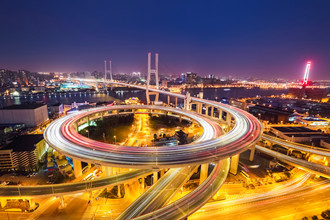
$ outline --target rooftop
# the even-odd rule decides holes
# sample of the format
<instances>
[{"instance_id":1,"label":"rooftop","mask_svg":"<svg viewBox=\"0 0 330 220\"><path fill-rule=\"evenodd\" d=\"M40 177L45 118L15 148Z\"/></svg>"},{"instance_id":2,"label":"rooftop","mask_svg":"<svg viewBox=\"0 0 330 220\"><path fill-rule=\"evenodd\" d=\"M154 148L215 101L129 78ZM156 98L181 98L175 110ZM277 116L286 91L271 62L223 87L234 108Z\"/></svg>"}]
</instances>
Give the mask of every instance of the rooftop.
<instances>
[{"instance_id":1,"label":"rooftop","mask_svg":"<svg viewBox=\"0 0 330 220\"><path fill-rule=\"evenodd\" d=\"M295 132L304 133L321 133L318 131L314 130L304 127L273 127L273 129L275 129L281 132L286 133L291 133Z\"/></svg>"},{"instance_id":2,"label":"rooftop","mask_svg":"<svg viewBox=\"0 0 330 220\"><path fill-rule=\"evenodd\" d=\"M45 104L37 103L28 103L30 104L25 104L15 105L7 106L2 109L6 110L10 110L23 109L36 109L44 105Z\"/></svg>"},{"instance_id":3,"label":"rooftop","mask_svg":"<svg viewBox=\"0 0 330 220\"><path fill-rule=\"evenodd\" d=\"M14 152L31 151L35 150L35 144L39 143L42 139L43 141L43 135L41 134L35 134L31 135L22 135L15 138L14 139L14 140L5 147L0 150L4 150L13 149Z\"/></svg>"},{"instance_id":4,"label":"rooftop","mask_svg":"<svg viewBox=\"0 0 330 220\"><path fill-rule=\"evenodd\" d=\"M268 113L274 113L279 114L290 115L294 112L285 110L273 108L272 107L257 105L253 105L255 106L250 106L249 109L254 109L264 111Z\"/></svg>"}]
</instances>

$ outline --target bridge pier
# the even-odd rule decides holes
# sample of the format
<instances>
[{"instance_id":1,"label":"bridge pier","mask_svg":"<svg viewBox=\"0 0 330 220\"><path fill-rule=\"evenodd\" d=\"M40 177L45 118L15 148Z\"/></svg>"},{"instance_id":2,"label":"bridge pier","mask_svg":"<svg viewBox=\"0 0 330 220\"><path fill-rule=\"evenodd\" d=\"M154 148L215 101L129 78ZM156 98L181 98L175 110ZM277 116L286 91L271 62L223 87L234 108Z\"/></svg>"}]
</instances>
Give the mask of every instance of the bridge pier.
<instances>
[{"instance_id":1,"label":"bridge pier","mask_svg":"<svg viewBox=\"0 0 330 220\"><path fill-rule=\"evenodd\" d=\"M93 203L94 197L93 192L91 189L89 192L89 204L91 205Z\"/></svg>"},{"instance_id":2,"label":"bridge pier","mask_svg":"<svg viewBox=\"0 0 330 220\"><path fill-rule=\"evenodd\" d=\"M231 157L230 168L230 173L234 175L236 175L238 170L239 156L239 154L236 155Z\"/></svg>"},{"instance_id":3,"label":"bridge pier","mask_svg":"<svg viewBox=\"0 0 330 220\"><path fill-rule=\"evenodd\" d=\"M198 114L202 114L203 104L201 103L196 103L196 111Z\"/></svg>"},{"instance_id":4,"label":"bridge pier","mask_svg":"<svg viewBox=\"0 0 330 220\"><path fill-rule=\"evenodd\" d=\"M141 183L140 183L143 189L145 188L145 177L142 177L141 179Z\"/></svg>"},{"instance_id":5,"label":"bridge pier","mask_svg":"<svg viewBox=\"0 0 330 220\"><path fill-rule=\"evenodd\" d=\"M153 172L153 184L155 184L157 182L158 178L158 171L159 170Z\"/></svg>"},{"instance_id":6,"label":"bridge pier","mask_svg":"<svg viewBox=\"0 0 330 220\"><path fill-rule=\"evenodd\" d=\"M81 161L76 159L73 159L73 162L74 174L76 178L80 177L82 174L82 168Z\"/></svg>"},{"instance_id":7,"label":"bridge pier","mask_svg":"<svg viewBox=\"0 0 330 220\"><path fill-rule=\"evenodd\" d=\"M106 166L105 169L105 173L107 177L114 175L113 174L113 168L111 167Z\"/></svg>"},{"instance_id":8,"label":"bridge pier","mask_svg":"<svg viewBox=\"0 0 330 220\"><path fill-rule=\"evenodd\" d=\"M211 110L211 117L214 117L214 107L212 105Z\"/></svg>"},{"instance_id":9,"label":"bridge pier","mask_svg":"<svg viewBox=\"0 0 330 220\"><path fill-rule=\"evenodd\" d=\"M122 184L117 185L117 195L120 199L121 197L121 187L119 186ZM124 185L124 187L125 187L125 186Z\"/></svg>"},{"instance_id":10,"label":"bridge pier","mask_svg":"<svg viewBox=\"0 0 330 220\"><path fill-rule=\"evenodd\" d=\"M64 209L66 206L66 204L63 196L59 196L60 204L59 208L62 209Z\"/></svg>"},{"instance_id":11,"label":"bridge pier","mask_svg":"<svg viewBox=\"0 0 330 220\"><path fill-rule=\"evenodd\" d=\"M251 150L249 160L252 161L254 160L255 150L255 145L251 147L250 150Z\"/></svg>"},{"instance_id":12,"label":"bridge pier","mask_svg":"<svg viewBox=\"0 0 330 220\"><path fill-rule=\"evenodd\" d=\"M227 114L226 117L226 121L229 127L230 125L231 127L231 116L228 112Z\"/></svg>"},{"instance_id":13,"label":"bridge pier","mask_svg":"<svg viewBox=\"0 0 330 220\"><path fill-rule=\"evenodd\" d=\"M167 104L170 105L170 96L167 96Z\"/></svg>"},{"instance_id":14,"label":"bridge pier","mask_svg":"<svg viewBox=\"0 0 330 220\"><path fill-rule=\"evenodd\" d=\"M202 164L200 170L200 184L205 181L208 175L208 168L209 164L207 162L206 164Z\"/></svg>"},{"instance_id":15,"label":"bridge pier","mask_svg":"<svg viewBox=\"0 0 330 220\"><path fill-rule=\"evenodd\" d=\"M208 112L209 114L209 106L206 105L205 108L206 108L205 113L206 116L209 116Z\"/></svg>"},{"instance_id":16,"label":"bridge pier","mask_svg":"<svg viewBox=\"0 0 330 220\"><path fill-rule=\"evenodd\" d=\"M221 120L223 120L222 117L223 112L220 108L219 110L218 108L219 114L218 118Z\"/></svg>"},{"instance_id":17,"label":"bridge pier","mask_svg":"<svg viewBox=\"0 0 330 220\"><path fill-rule=\"evenodd\" d=\"M160 172L160 177L162 177L165 173L165 169L161 169Z\"/></svg>"}]
</instances>

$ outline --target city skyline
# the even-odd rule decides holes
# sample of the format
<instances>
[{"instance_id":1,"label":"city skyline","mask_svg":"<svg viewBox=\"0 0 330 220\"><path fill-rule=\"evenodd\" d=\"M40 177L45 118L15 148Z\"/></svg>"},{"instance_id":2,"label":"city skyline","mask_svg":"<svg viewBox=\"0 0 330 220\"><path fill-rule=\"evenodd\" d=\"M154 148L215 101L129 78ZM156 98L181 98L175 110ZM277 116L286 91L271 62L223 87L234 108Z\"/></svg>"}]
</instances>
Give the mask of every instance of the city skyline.
<instances>
[{"instance_id":1,"label":"city skyline","mask_svg":"<svg viewBox=\"0 0 330 220\"><path fill-rule=\"evenodd\" d=\"M176 73L192 71L203 74L213 74L217 76L234 75L232 76L273 78L302 79L306 61L312 60L311 80L328 79L330 50L327 41L329 34L330 17L328 10L330 3L323 1L311 3L307 1L269 3L254 1L247 3L232 3L210 2L206 4L193 2L159 3L145 1L124 3L104 1L93 5L85 3L61 2L56 5L48 2L20 2L20 6L12 2L1 3L5 12L0 15L3 32L0 44L3 52L0 56L0 68L13 69L24 69L40 72L58 72L103 71L103 59L113 60L113 71L117 73L121 72L146 71L145 59L148 51L160 53L160 73Z\"/></svg>"}]
</instances>

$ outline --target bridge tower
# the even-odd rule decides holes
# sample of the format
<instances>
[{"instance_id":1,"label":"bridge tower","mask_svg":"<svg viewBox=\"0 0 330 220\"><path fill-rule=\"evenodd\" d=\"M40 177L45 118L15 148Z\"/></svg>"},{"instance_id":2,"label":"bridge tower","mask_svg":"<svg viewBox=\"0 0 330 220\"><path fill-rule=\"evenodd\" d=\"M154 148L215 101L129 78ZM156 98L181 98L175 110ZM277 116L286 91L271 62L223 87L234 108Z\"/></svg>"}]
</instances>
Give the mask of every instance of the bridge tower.
<instances>
[{"instance_id":1,"label":"bridge tower","mask_svg":"<svg viewBox=\"0 0 330 220\"><path fill-rule=\"evenodd\" d=\"M156 97L155 101L158 101L158 98L159 94L157 93L153 93L149 92L149 88L151 75L153 72L155 75L156 85L156 89L159 89L159 84L158 67L158 53L155 53L155 68L152 68L151 65L151 54L149 51L148 56L148 72L146 86L146 93L147 103L150 104L150 95L156 95Z\"/></svg>"},{"instance_id":2,"label":"bridge tower","mask_svg":"<svg viewBox=\"0 0 330 220\"><path fill-rule=\"evenodd\" d=\"M107 79L107 74L111 75L110 76L110 80L112 81L113 80L112 75L112 62L110 59L109 64L109 69L107 69L107 62L105 59L104 63L105 65L105 69L104 73L105 73L104 77L104 81L108 80Z\"/></svg>"}]
</instances>

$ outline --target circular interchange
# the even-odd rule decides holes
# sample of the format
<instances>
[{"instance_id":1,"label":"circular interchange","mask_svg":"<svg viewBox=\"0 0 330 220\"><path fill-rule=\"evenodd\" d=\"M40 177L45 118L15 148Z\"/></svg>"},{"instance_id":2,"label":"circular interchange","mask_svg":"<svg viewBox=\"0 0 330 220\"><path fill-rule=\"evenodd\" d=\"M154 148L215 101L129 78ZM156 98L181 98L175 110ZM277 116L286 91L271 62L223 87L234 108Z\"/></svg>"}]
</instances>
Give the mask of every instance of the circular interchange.
<instances>
[{"instance_id":1,"label":"circular interchange","mask_svg":"<svg viewBox=\"0 0 330 220\"><path fill-rule=\"evenodd\" d=\"M221 136L221 130L217 122L194 112L178 109L159 106L142 105L130 106L120 106L102 107L84 111L78 113L65 116L52 122L45 130L44 135L46 142L53 148L66 155L82 161L109 166L131 168L150 168L157 169L161 168L178 167L188 165L199 164L216 161L235 155L245 150L253 144L259 137L261 133L261 126L259 122L255 122L254 117L247 113L236 109L229 108L225 110L230 115L235 118L235 126L226 134ZM75 127L75 123L84 118L113 110L123 110L126 109L144 109L166 111L181 115L189 118L199 123L203 128L203 133L198 141L190 144L177 146L151 147L144 148L114 145L92 140L77 133Z\"/></svg>"}]
</instances>

